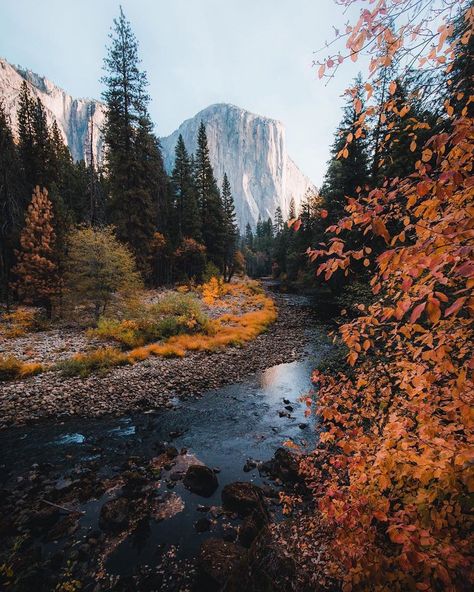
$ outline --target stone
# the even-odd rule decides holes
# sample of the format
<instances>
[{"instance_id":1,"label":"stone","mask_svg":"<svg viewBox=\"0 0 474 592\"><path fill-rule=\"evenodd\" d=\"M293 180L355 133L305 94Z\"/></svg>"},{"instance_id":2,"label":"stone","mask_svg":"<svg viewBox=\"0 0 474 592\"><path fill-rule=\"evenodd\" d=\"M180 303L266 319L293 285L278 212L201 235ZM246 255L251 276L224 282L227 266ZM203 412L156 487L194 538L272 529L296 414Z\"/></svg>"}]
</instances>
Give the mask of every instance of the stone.
<instances>
[{"instance_id":1,"label":"stone","mask_svg":"<svg viewBox=\"0 0 474 592\"><path fill-rule=\"evenodd\" d=\"M126 498L120 497L108 501L102 506L99 517L99 525L102 530L107 531L114 531L118 532L123 530L129 525L129 503Z\"/></svg>"},{"instance_id":2,"label":"stone","mask_svg":"<svg viewBox=\"0 0 474 592\"><path fill-rule=\"evenodd\" d=\"M244 517L251 515L258 516L259 521L266 521L268 518L268 513L265 506L263 492L261 488L249 482L235 482L226 485L223 489L222 496L223 508L228 511L232 512L236 512L239 516Z\"/></svg>"},{"instance_id":3,"label":"stone","mask_svg":"<svg viewBox=\"0 0 474 592\"><path fill-rule=\"evenodd\" d=\"M203 542L198 555L197 564L198 572L202 587L208 585L210 590L223 586L238 566L244 553L243 549L234 543L214 538L210 538Z\"/></svg>"},{"instance_id":4,"label":"stone","mask_svg":"<svg viewBox=\"0 0 474 592\"><path fill-rule=\"evenodd\" d=\"M196 465L198 464L189 466L183 481L185 487L192 492L205 497L210 497L218 487L218 481L216 476L212 469L203 465Z\"/></svg>"}]
</instances>

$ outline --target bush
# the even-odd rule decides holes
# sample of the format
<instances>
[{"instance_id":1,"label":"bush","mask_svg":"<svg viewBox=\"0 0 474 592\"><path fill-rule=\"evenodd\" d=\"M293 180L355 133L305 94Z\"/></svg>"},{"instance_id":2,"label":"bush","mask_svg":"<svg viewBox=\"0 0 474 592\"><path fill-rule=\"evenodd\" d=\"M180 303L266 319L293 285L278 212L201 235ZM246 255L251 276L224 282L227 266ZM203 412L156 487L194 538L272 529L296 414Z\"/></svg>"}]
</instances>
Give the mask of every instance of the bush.
<instances>
[{"instance_id":1,"label":"bush","mask_svg":"<svg viewBox=\"0 0 474 592\"><path fill-rule=\"evenodd\" d=\"M88 227L73 230L68 237L68 258L66 274L66 284L71 300L77 304L87 303L93 306L95 318L104 313L114 294L118 292L123 293L132 293L141 287L141 280L136 268L134 258L128 248L117 240L114 234L113 229L109 227L97 229Z\"/></svg>"},{"instance_id":2,"label":"bush","mask_svg":"<svg viewBox=\"0 0 474 592\"><path fill-rule=\"evenodd\" d=\"M13 356L6 357L0 357L0 381L5 381L12 380L16 378L24 378L39 373L43 370L43 366L38 363L28 362L24 362Z\"/></svg>"},{"instance_id":3,"label":"bush","mask_svg":"<svg viewBox=\"0 0 474 592\"><path fill-rule=\"evenodd\" d=\"M45 319L41 317L37 309L23 307L19 307L13 311L4 313L1 317L0 335L2 335L7 338L11 338L20 337L32 332L41 330L45 328L47 324Z\"/></svg>"},{"instance_id":4,"label":"bush","mask_svg":"<svg viewBox=\"0 0 474 592\"><path fill-rule=\"evenodd\" d=\"M89 334L106 339L111 339L129 347L137 347L183 333L191 334L199 332L207 332L209 328L209 320L202 310L200 302L190 294L173 293L163 297L159 302L151 305L146 305L134 303L129 305L125 312L126 320L119 321L106 318L101 318L96 329L90 331Z\"/></svg>"},{"instance_id":5,"label":"bush","mask_svg":"<svg viewBox=\"0 0 474 592\"><path fill-rule=\"evenodd\" d=\"M75 376L86 377L95 372L104 372L110 368L116 366L128 364L130 361L126 354L115 348L108 347L81 354L77 354L71 358L58 363L57 368L63 375L68 377Z\"/></svg>"},{"instance_id":6,"label":"bush","mask_svg":"<svg viewBox=\"0 0 474 592\"><path fill-rule=\"evenodd\" d=\"M214 263L209 261L206 265L204 271L202 275L202 279L204 283L208 282L213 278L219 278L221 277L221 273L219 269Z\"/></svg>"}]
</instances>

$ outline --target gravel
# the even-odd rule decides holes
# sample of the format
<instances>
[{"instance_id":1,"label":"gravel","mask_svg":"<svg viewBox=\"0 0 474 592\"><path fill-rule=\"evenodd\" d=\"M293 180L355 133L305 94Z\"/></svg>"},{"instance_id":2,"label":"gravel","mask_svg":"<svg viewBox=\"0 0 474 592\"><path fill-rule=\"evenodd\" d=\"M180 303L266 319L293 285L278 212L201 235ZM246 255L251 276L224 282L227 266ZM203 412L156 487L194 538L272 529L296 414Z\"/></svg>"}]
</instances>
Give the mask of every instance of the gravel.
<instances>
[{"instance_id":1,"label":"gravel","mask_svg":"<svg viewBox=\"0 0 474 592\"><path fill-rule=\"evenodd\" d=\"M64 418L72 416L97 417L109 414L120 415L139 410L148 410L174 406L176 398L198 397L208 390L239 381L256 372L280 363L292 361L300 357L309 336L305 330L309 323L309 311L299 306L293 306L284 295L272 294L278 308L278 319L267 332L241 347L230 347L214 353L202 352L189 353L184 358L168 359L153 357L134 365L115 368L105 375L95 375L85 378L64 378L57 372L48 372L23 380L0 385L0 429L48 418Z\"/></svg>"}]
</instances>

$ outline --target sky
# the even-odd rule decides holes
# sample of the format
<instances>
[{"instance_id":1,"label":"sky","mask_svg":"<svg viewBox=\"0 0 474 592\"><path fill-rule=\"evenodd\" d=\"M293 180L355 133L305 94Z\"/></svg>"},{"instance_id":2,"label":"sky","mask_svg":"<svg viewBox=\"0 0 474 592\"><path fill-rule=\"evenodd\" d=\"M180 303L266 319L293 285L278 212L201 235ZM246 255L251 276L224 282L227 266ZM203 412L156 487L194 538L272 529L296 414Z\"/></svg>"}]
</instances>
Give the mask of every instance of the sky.
<instances>
[{"instance_id":1,"label":"sky","mask_svg":"<svg viewBox=\"0 0 474 592\"><path fill-rule=\"evenodd\" d=\"M317 70L312 65L314 57L325 57L327 52L313 54L334 37L333 26L341 28L347 19L342 7L329 0L122 0L121 4L139 42L139 52L149 80L150 110L158 136L167 136L184 121L212 103L228 102L258 114L282 121L286 128L288 152L301 170L319 186L323 178L335 129L341 117L342 94L361 66L349 62L340 69L336 78L327 85L317 77ZM0 0L0 56L46 77L75 97L101 98L102 63L113 18L118 15L120 2L113 0Z\"/></svg>"}]
</instances>

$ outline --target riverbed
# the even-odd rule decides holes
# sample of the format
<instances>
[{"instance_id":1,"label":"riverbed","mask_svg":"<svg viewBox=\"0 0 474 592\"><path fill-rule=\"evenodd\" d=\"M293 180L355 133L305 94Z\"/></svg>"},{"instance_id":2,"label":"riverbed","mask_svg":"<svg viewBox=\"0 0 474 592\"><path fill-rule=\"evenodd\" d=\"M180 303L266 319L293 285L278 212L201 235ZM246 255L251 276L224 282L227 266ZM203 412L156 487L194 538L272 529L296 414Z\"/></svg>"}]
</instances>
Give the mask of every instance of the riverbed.
<instances>
[{"instance_id":1,"label":"riverbed","mask_svg":"<svg viewBox=\"0 0 474 592\"><path fill-rule=\"evenodd\" d=\"M185 590L192 586L194 559L202 542L210 537L236 540L240 523L238 516L222 510L221 494L224 485L237 481L249 481L264 488L273 520L282 518L277 494L281 483L270 480L260 468L286 440L291 440L303 448L312 446L317 438L318 424L314 416L305 416L306 405L299 398L312 393L311 374L313 368L328 355L331 348L324 327L311 323L305 327L306 342L291 362L277 364L247 377L242 381L207 391L202 397L174 397L166 410L151 409L118 417L76 417L58 421L46 420L24 427L10 428L0 432L2 504L2 529L6 546L3 550L3 559L10 557L12 571L20 573L20 584L7 580L7 590L49 590L54 585L74 580L86 586L99 585L99 589L142 589L143 574L153 574L162 590ZM188 465L201 463L214 470L218 483L217 489L206 498L185 489L182 478ZM113 530L104 525L102 506L125 491L132 510L125 527ZM307 308L312 304L304 297L286 296L291 306ZM142 573L140 580L132 579Z\"/></svg>"}]
</instances>

